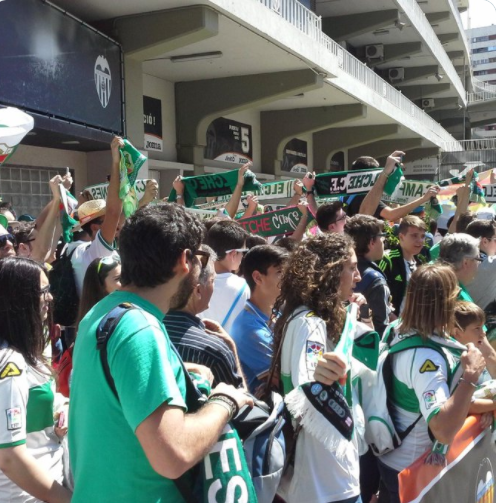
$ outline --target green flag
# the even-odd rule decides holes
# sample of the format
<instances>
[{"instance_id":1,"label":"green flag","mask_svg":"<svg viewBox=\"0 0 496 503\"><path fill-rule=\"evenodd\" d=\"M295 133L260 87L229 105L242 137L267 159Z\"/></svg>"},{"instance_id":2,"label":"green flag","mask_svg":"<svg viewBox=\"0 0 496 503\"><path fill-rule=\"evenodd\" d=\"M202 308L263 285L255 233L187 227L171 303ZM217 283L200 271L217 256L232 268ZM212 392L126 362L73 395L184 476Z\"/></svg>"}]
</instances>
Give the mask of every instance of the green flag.
<instances>
[{"instance_id":1,"label":"green flag","mask_svg":"<svg viewBox=\"0 0 496 503\"><path fill-rule=\"evenodd\" d=\"M135 189L135 183L140 169L145 162L147 158L136 149L127 139L124 140L124 147L120 149L121 156L119 172L120 180L119 197L123 202L123 211L126 217L126 218L135 212L138 207L138 200Z\"/></svg>"}]
</instances>

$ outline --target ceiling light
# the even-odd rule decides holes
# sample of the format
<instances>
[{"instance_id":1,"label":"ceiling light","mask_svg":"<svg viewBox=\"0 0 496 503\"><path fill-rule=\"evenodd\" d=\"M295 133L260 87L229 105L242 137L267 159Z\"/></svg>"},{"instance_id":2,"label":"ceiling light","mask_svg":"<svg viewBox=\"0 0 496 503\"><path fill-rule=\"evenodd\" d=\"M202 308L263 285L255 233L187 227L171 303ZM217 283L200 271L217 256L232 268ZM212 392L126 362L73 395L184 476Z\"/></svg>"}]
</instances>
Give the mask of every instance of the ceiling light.
<instances>
[{"instance_id":1,"label":"ceiling light","mask_svg":"<svg viewBox=\"0 0 496 503\"><path fill-rule=\"evenodd\" d=\"M170 61L174 63L183 62L196 61L200 60L213 59L222 57L223 53L220 51L214 51L210 52L198 53L193 54L176 56L171 56Z\"/></svg>"},{"instance_id":2,"label":"ceiling light","mask_svg":"<svg viewBox=\"0 0 496 503\"><path fill-rule=\"evenodd\" d=\"M66 141L62 141L61 143L67 145L76 145L80 144L80 141L76 140L70 140Z\"/></svg>"},{"instance_id":3,"label":"ceiling light","mask_svg":"<svg viewBox=\"0 0 496 503\"><path fill-rule=\"evenodd\" d=\"M401 32L406 25L407 24L403 22L398 19L395 22L395 27L399 29Z\"/></svg>"},{"instance_id":4,"label":"ceiling light","mask_svg":"<svg viewBox=\"0 0 496 503\"><path fill-rule=\"evenodd\" d=\"M444 75L443 75L438 72L436 72L435 77L438 81L439 82L444 79Z\"/></svg>"}]
</instances>

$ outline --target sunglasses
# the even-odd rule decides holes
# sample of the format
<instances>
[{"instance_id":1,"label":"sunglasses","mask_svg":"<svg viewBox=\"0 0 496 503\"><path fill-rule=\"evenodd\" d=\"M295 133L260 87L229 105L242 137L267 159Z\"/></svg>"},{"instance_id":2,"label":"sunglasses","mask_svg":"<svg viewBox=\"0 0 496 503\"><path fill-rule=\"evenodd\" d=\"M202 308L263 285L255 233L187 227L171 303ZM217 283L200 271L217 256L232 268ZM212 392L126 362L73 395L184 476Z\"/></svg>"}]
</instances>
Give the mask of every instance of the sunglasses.
<instances>
[{"instance_id":1,"label":"sunglasses","mask_svg":"<svg viewBox=\"0 0 496 503\"><path fill-rule=\"evenodd\" d=\"M107 256L102 258L101 258L98 264L97 270L97 274L100 274L103 265L104 266L116 266L120 263L120 259L117 258L113 256Z\"/></svg>"},{"instance_id":2,"label":"sunglasses","mask_svg":"<svg viewBox=\"0 0 496 503\"><path fill-rule=\"evenodd\" d=\"M332 222L333 223L335 224L336 223L347 219L347 215L345 214L343 215Z\"/></svg>"},{"instance_id":3,"label":"sunglasses","mask_svg":"<svg viewBox=\"0 0 496 503\"><path fill-rule=\"evenodd\" d=\"M225 252L227 254L234 251L240 253L245 253L249 251L249 249L247 248L242 248L238 249L230 249Z\"/></svg>"},{"instance_id":4,"label":"sunglasses","mask_svg":"<svg viewBox=\"0 0 496 503\"><path fill-rule=\"evenodd\" d=\"M206 251L202 250L197 250L194 254L199 260L201 264L201 268L204 269L207 267L210 257L210 253Z\"/></svg>"},{"instance_id":5,"label":"sunglasses","mask_svg":"<svg viewBox=\"0 0 496 503\"><path fill-rule=\"evenodd\" d=\"M7 241L10 241L12 245L13 244L15 243L15 238L11 233L0 236L0 248L2 248L6 246Z\"/></svg>"}]
</instances>

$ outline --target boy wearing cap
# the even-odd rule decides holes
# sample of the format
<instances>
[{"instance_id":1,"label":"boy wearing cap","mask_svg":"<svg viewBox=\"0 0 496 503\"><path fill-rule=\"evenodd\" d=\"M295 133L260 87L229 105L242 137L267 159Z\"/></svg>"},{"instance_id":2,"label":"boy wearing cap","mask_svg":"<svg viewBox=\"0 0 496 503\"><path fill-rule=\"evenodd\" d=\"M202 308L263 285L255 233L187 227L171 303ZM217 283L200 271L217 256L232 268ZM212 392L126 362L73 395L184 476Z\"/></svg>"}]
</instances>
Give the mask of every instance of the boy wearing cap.
<instances>
[{"instance_id":1,"label":"boy wearing cap","mask_svg":"<svg viewBox=\"0 0 496 503\"><path fill-rule=\"evenodd\" d=\"M94 259L112 255L114 251L113 244L122 209L122 202L119 196L119 170L120 154L119 149L125 145L120 137L114 137L111 143L112 159L112 165L107 200L97 199L85 202L79 206L78 211L80 226L90 237L90 242L79 243L75 246L69 246L66 253L72 254L71 258L78 294L81 295L83 281L87 268Z\"/></svg>"}]
</instances>

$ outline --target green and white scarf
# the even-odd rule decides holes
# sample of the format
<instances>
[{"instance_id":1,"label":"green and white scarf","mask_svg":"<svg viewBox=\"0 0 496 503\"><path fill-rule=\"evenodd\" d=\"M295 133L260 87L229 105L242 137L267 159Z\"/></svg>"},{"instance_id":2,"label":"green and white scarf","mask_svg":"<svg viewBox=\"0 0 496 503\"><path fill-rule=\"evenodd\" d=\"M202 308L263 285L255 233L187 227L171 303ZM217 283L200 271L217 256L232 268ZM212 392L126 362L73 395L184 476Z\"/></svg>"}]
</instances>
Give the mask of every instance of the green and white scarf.
<instances>
[{"instance_id":1,"label":"green and white scarf","mask_svg":"<svg viewBox=\"0 0 496 503\"><path fill-rule=\"evenodd\" d=\"M121 156L119 170L120 184L119 193L119 197L123 202L123 211L127 219L132 214L138 209L138 200L135 189L135 185L139 170L146 161L147 157L142 154L127 140L124 140L124 147L120 149Z\"/></svg>"}]
</instances>

